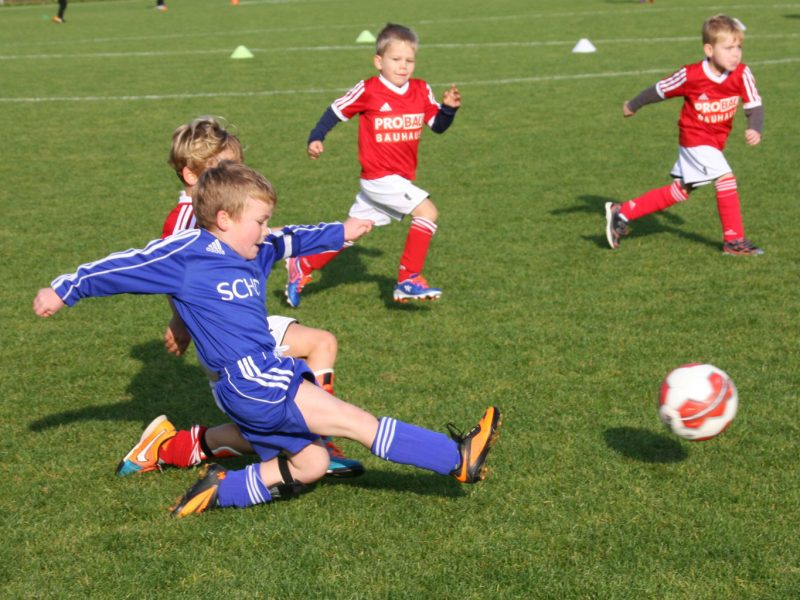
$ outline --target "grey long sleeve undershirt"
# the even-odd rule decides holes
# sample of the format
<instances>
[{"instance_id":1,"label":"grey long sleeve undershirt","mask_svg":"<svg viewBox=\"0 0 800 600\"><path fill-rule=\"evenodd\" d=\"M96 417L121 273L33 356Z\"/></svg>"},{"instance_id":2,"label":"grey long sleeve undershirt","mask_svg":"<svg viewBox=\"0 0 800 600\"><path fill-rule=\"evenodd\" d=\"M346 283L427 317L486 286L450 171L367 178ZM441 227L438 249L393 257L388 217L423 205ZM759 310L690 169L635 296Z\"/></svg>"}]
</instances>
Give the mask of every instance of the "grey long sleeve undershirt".
<instances>
[{"instance_id":1,"label":"grey long sleeve undershirt","mask_svg":"<svg viewBox=\"0 0 800 600\"><path fill-rule=\"evenodd\" d=\"M631 111L636 112L645 105L660 102L664 100L659 94L655 84L643 91L633 99L627 102L628 107ZM744 110L747 120L747 129L751 129L761 133L763 128L764 118L764 112L763 105Z\"/></svg>"}]
</instances>

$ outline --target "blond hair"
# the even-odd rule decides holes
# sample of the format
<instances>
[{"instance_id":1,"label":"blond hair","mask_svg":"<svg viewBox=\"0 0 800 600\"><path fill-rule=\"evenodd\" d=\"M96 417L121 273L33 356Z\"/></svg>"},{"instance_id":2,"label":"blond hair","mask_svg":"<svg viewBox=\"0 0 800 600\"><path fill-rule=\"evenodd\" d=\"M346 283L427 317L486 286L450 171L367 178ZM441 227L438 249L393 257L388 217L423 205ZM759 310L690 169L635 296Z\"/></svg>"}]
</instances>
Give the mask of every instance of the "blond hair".
<instances>
[{"instance_id":1,"label":"blond hair","mask_svg":"<svg viewBox=\"0 0 800 600\"><path fill-rule=\"evenodd\" d=\"M376 55L383 56L389 44L393 42L406 42L416 51L418 48L419 40L417 34L409 28L398 24L388 23L377 35L376 46Z\"/></svg>"},{"instance_id":2,"label":"blond hair","mask_svg":"<svg viewBox=\"0 0 800 600\"><path fill-rule=\"evenodd\" d=\"M221 162L216 166L208 169L201 175L193 194L193 204L197 221L200 227L207 229L215 224L217 215L221 211L225 211L234 219L240 218L248 198L261 201L273 207L277 202L277 196L273 186L263 175L243 164L227 160Z\"/></svg>"},{"instance_id":3,"label":"blond hair","mask_svg":"<svg viewBox=\"0 0 800 600\"><path fill-rule=\"evenodd\" d=\"M235 135L227 130L221 122L212 116L201 116L186 124L182 125L175 130L172 137L172 144L168 162L175 170L179 178L185 184L183 177L183 167L188 167L195 175L200 176L211 164L218 155L227 150L233 153L235 161L243 162L243 151L241 143Z\"/></svg>"},{"instance_id":4,"label":"blond hair","mask_svg":"<svg viewBox=\"0 0 800 600\"><path fill-rule=\"evenodd\" d=\"M718 14L706 20L703 25L702 30L702 35L703 43L712 45L716 44L720 37L724 35L730 35L743 41L744 35L744 29L742 24L739 20L723 14Z\"/></svg>"}]
</instances>

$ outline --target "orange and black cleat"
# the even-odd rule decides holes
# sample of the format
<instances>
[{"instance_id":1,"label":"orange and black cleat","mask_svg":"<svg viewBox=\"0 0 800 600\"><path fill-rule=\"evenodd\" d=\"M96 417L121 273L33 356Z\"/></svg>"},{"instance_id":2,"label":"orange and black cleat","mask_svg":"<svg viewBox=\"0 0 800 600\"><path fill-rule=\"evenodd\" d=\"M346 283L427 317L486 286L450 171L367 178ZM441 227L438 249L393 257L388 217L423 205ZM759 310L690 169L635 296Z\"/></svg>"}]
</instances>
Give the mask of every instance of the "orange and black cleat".
<instances>
[{"instance_id":1,"label":"orange and black cleat","mask_svg":"<svg viewBox=\"0 0 800 600\"><path fill-rule=\"evenodd\" d=\"M170 508L171 513L174 517L181 518L193 514L198 514L218 507L217 498L219 485L226 475L226 470L218 464L212 463L200 469L200 478L177 503Z\"/></svg>"},{"instance_id":2,"label":"orange and black cleat","mask_svg":"<svg viewBox=\"0 0 800 600\"><path fill-rule=\"evenodd\" d=\"M451 436L458 444L462 463L450 473L461 483L475 483L484 479L486 474L486 458L490 449L497 439L501 422L501 416L498 408L493 406L488 408L479 422L468 434L459 433L452 424L447 424Z\"/></svg>"}]
</instances>

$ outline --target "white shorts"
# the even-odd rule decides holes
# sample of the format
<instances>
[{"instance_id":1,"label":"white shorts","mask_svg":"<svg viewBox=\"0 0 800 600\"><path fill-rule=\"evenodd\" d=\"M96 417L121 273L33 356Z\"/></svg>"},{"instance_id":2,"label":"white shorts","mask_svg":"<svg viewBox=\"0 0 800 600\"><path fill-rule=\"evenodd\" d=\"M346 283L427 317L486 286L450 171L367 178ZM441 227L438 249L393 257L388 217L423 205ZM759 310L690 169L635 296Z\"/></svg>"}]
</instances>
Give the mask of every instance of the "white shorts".
<instances>
[{"instance_id":1,"label":"white shorts","mask_svg":"<svg viewBox=\"0 0 800 600\"><path fill-rule=\"evenodd\" d=\"M269 315L267 319L268 328L276 343L276 351L282 355L288 348L288 346L283 346L283 341L288 327L293 323L297 322L297 319L289 317L274 315ZM219 379L219 375L204 365L201 360L201 366L209 379L209 382L213 390L214 386Z\"/></svg>"},{"instance_id":2,"label":"white shorts","mask_svg":"<svg viewBox=\"0 0 800 600\"><path fill-rule=\"evenodd\" d=\"M430 195L426 191L416 186L410 181L400 175L390 175L374 180L360 179L360 190L349 212L349 216L357 218L372 220L376 226L388 225L392 219L399 221L406 215L410 213Z\"/></svg>"},{"instance_id":3,"label":"white shorts","mask_svg":"<svg viewBox=\"0 0 800 600\"><path fill-rule=\"evenodd\" d=\"M680 178L684 183L694 187L705 185L732 171L723 154L720 150L711 146L681 147L679 149L679 156L670 173L673 178Z\"/></svg>"},{"instance_id":4,"label":"white shorts","mask_svg":"<svg viewBox=\"0 0 800 600\"><path fill-rule=\"evenodd\" d=\"M289 326L293 323L297 322L297 319L289 317L274 315L270 315L267 320L270 333L273 337L278 347L282 346L284 337Z\"/></svg>"}]
</instances>

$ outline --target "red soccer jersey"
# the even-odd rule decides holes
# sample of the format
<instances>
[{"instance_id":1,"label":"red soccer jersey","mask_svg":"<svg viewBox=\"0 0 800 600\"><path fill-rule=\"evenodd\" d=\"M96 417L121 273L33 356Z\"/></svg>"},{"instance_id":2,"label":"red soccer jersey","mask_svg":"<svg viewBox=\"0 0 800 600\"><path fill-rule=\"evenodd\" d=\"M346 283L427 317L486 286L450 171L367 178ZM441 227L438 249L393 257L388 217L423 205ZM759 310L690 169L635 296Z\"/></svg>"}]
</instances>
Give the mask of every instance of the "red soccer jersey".
<instances>
[{"instance_id":1,"label":"red soccer jersey","mask_svg":"<svg viewBox=\"0 0 800 600\"><path fill-rule=\"evenodd\" d=\"M172 210L167 217L162 228L162 239L174 234L188 229L192 229L196 228L196 222L192 202L192 198L182 191L180 195L178 203Z\"/></svg>"},{"instance_id":2,"label":"red soccer jersey","mask_svg":"<svg viewBox=\"0 0 800 600\"><path fill-rule=\"evenodd\" d=\"M341 120L346 121L359 114L359 160L362 167L361 179L375 179L389 175L400 175L410 180L415 179L419 141L424 123L431 127L440 107L427 83L418 79L412 79L399 89L381 76L360 81L345 95L333 102L331 108Z\"/></svg>"},{"instance_id":3,"label":"red soccer jersey","mask_svg":"<svg viewBox=\"0 0 800 600\"><path fill-rule=\"evenodd\" d=\"M656 90L662 98L684 97L684 102L678 123L680 132L680 145L684 147L707 145L723 150L732 127L732 123L740 98L743 99L745 109L754 108L761 105L761 99L758 93L753 75L747 65L741 64L732 72L726 72L718 76L711 71L707 60L685 66L669 77L656 83Z\"/></svg>"}]
</instances>

